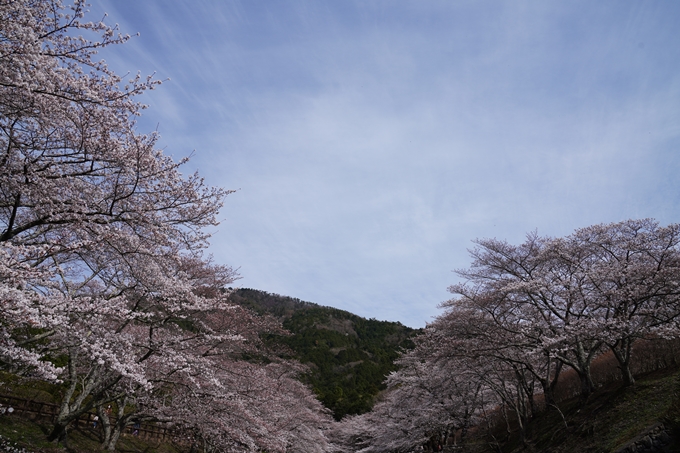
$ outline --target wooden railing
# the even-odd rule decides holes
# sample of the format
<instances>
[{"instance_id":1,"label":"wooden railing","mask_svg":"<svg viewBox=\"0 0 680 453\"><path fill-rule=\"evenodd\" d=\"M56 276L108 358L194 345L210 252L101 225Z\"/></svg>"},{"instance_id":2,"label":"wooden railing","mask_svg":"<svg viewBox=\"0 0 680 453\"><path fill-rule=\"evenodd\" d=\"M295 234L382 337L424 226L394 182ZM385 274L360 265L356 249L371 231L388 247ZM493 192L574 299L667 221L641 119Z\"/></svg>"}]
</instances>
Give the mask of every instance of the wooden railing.
<instances>
[{"instance_id":1,"label":"wooden railing","mask_svg":"<svg viewBox=\"0 0 680 453\"><path fill-rule=\"evenodd\" d=\"M4 395L0 394L0 417L17 416L33 420L39 419L53 421L59 413L59 405L51 403L36 401L29 399L8 395ZM128 426L126 430L123 434L138 436L143 439L162 442L169 441L180 444L187 444L191 442L187 435L175 429L162 427L155 424L145 423L141 423L137 426ZM71 426L81 428L89 429L95 431L102 429L100 420L95 424L95 413L85 413L72 422ZM111 423L115 423L116 419L112 418ZM9 408L14 410L10 413Z\"/></svg>"}]
</instances>

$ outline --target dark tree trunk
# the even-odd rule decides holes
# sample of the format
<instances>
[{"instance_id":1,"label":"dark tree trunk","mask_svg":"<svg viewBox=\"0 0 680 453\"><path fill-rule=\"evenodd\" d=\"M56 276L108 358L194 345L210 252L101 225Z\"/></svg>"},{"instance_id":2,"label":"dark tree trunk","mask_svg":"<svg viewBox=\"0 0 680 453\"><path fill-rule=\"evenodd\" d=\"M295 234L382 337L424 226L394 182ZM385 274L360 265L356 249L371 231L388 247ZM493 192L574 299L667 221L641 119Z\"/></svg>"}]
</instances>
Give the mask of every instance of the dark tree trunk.
<instances>
[{"instance_id":1,"label":"dark tree trunk","mask_svg":"<svg viewBox=\"0 0 680 453\"><path fill-rule=\"evenodd\" d=\"M594 392L595 388L590 372L589 368L583 372L578 372L579 377L581 386L581 400L587 400L590 395Z\"/></svg>"},{"instance_id":2,"label":"dark tree trunk","mask_svg":"<svg viewBox=\"0 0 680 453\"><path fill-rule=\"evenodd\" d=\"M615 344L609 346L618 362L624 386L627 387L634 386L635 380L630 367L633 339L630 337L618 340Z\"/></svg>"},{"instance_id":3,"label":"dark tree trunk","mask_svg":"<svg viewBox=\"0 0 680 453\"><path fill-rule=\"evenodd\" d=\"M555 393L557 386L559 378L563 365L563 361L557 361L555 368L554 374L551 379L549 376L547 385L543 387L544 392L545 402L546 408L556 404Z\"/></svg>"},{"instance_id":4,"label":"dark tree trunk","mask_svg":"<svg viewBox=\"0 0 680 453\"><path fill-rule=\"evenodd\" d=\"M591 364L596 352L600 350L602 342L597 342L591 343L578 340L575 345L574 351L575 357L575 361L571 363L567 362L577 373L579 377L581 390L581 398L584 402L595 391L595 387L591 373Z\"/></svg>"},{"instance_id":5,"label":"dark tree trunk","mask_svg":"<svg viewBox=\"0 0 680 453\"><path fill-rule=\"evenodd\" d=\"M61 442L65 444L67 435L67 424L55 423L53 429L49 435L48 434L47 440L50 442L56 441Z\"/></svg>"}]
</instances>

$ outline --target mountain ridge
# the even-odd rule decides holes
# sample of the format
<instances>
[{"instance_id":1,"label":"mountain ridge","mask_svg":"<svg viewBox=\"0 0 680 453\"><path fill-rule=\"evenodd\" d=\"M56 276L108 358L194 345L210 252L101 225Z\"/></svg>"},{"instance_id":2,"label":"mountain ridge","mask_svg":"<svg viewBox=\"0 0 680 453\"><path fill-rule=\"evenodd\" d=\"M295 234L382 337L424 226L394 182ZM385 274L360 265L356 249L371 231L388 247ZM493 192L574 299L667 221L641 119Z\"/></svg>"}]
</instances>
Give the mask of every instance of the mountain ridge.
<instances>
[{"instance_id":1,"label":"mountain ridge","mask_svg":"<svg viewBox=\"0 0 680 453\"><path fill-rule=\"evenodd\" d=\"M311 386L321 402L332 411L335 418L339 421L343 416L368 412L372 408L375 398L385 387L383 382L389 373L397 369L394 361L399 355L400 351L412 348L413 344L410 339L420 331L395 322L367 319L347 311L251 288L233 289L230 301L250 309L261 315L270 315L281 321L284 328L290 332L290 336L273 335L266 340L274 345L285 346L292 351L292 356L310 368L302 379Z\"/></svg>"}]
</instances>

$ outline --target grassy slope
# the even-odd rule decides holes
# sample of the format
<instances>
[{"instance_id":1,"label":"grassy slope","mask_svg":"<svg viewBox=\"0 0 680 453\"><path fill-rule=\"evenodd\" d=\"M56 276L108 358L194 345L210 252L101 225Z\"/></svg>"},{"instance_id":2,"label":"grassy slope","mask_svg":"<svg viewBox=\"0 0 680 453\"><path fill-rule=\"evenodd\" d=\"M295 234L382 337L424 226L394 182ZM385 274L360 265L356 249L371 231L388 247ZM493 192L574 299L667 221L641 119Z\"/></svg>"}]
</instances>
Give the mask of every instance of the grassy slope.
<instances>
[{"instance_id":1,"label":"grassy slope","mask_svg":"<svg viewBox=\"0 0 680 453\"><path fill-rule=\"evenodd\" d=\"M532 422L528 429L528 446L522 446L516 436L497 434L497 438L502 441L500 451L507 453L544 452L560 453L583 452L614 452L659 422L672 429L675 439L680 439L680 370L653 373L640 378L634 389L624 389L615 386L598 391L583 407L577 399L563 402L560 406L565 419L556 411L547 412ZM27 420L14 416L1 416L0 421L0 436L12 440L29 451L54 453L68 451L61 446L46 442L45 437L49 428L47 424ZM182 450L168 444L157 444L130 436L121 438L117 451L142 452L178 453ZM87 428L72 429L69 440L70 452L88 452L97 450L98 440L95 432ZM31 385L19 385L15 382L13 389L26 394L42 395L41 399L48 400L48 387L36 391ZM490 451L488 441L473 438L465 451L473 452ZM680 452L680 444L668 445L664 452Z\"/></svg>"},{"instance_id":2,"label":"grassy slope","mask_svg":"<svg viewBox=\"0 0 680 453\"><path fill-rule=\"evenodd\" d=\"M68 436L67 448L62 444L58 444L45 440L50 427L47 423L20 418L15 416L9 417L0 417L0 436L10 441L29 452L54 453L70 452L75 453L87 453L99 451L100 443L97 433L93 430L86 428L71 429ZM121 437L117 445L117 452L136 452L179 453L188 450L179 448L169 443L160 443L141 439L130 435L126 435Z\"/></svg>"},{"instance_id":3,"label":"grassy slope","mask_svg":"<svg viewBox=\"0 0 680 453\"><path fill-rule=\"evenodd\" d=\"M680 437L680 370L665 370L640 377L634 388L624 389L617 385L601 389L597 392L583 405L578 398L563 402L559 405L563 415L554 410L543 413L529 424L527 431L527 444L523 446L516 434L496 433L496 438L500 444L498 448L490 448L488 440L471 439L468 451L500 451L507 453L549 452L554 453L589 452L615 452L657 424L662 423L673 431L672 435L677 443L665 447L664 452L680 452L680 445L677 441Z\"/></svg>"}]
</instances>

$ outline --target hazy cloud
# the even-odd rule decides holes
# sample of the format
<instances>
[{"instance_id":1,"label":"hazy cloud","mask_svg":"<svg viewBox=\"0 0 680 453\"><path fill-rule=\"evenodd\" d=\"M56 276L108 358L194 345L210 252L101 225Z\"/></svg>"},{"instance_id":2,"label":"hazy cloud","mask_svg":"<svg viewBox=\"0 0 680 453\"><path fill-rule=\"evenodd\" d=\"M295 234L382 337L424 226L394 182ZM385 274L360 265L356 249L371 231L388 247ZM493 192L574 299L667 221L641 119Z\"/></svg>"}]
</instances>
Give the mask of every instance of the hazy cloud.
<instances>
[{"instance_id":1,"label":"hazy cloud","mask_svg":"<svg viewBox=\"0 0 680 453\"><path fill-rule=\"evenodd\" d=\"M141 131L159 127L166 152L179 157L196 151L187 171L199 170L211 184L239 190L227 199L211 251L219 261L241 268L243 285L347 309L362 315L422 326L437 310L435 305L447 298L446 287L457 279L451 270L468 266L467 249L475 237L498 237L517 243L532 229L548 235L563 235L588 224L652 216L664 223L677 222L680 127L680 32L677 27L680 5L672 2L378 2L151 1L111 0L94 3L96 15L106 11L125 33L142 33L128 44L101 54L117 71L152 72L171 81L141 99L150 105L139 125Z\"/></svg>"}]
</instances>

